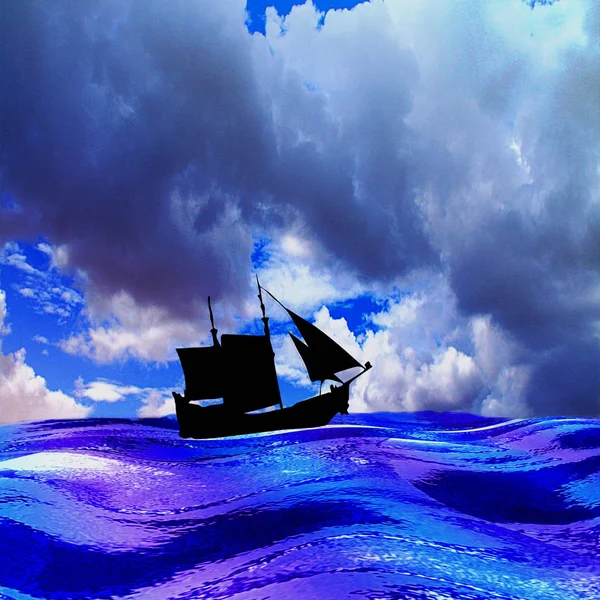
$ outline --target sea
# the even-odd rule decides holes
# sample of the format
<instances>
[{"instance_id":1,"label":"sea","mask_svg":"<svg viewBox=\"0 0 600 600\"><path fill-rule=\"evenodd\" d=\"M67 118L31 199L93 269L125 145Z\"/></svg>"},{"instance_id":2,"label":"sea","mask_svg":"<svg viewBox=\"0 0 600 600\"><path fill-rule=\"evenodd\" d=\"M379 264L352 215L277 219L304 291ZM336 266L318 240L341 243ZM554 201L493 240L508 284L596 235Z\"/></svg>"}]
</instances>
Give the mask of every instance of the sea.
<instances>
[{"instance_id":1,"label":"sea","mask_svg":"<svg viewBox=\"0 0 600 600\"><path fill-rule=\"evenodd\" d=\"M80 599L393 600L501 600L600 599L600 421L580 418L491 419L468 414L427 413L384 413L338 416L328 427L208 440L181 439L173 418L147 420L97 419L27 423L0 427L0 599Z\"/></svg>"}]
</instances>

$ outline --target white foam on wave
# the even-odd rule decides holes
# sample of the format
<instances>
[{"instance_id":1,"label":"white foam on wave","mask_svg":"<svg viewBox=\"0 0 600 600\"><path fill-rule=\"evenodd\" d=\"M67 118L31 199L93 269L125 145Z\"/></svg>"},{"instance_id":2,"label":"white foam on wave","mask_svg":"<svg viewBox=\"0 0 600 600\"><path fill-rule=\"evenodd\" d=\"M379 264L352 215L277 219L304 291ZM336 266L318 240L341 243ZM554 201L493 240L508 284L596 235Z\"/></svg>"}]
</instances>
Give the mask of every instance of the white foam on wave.
<instances>
[{"instance_id":1,"label":"white foam on wave","mask_svg":"<svg viewBox=\"0 0 600 600\"><path fill-rule=\"evenodd\" d=\"M113 471L121 465L120 461L113 459L104 458L77 453L63 452L41 452L3 461L0 461L0 470L32 471L37 472L68 471L105 472Z\"/></svg>"},{"instance_id":2,"label":"white foam on wave","mask_svg":"<svg viewBox=\"0 0 600 600\"><path fill-rule=\"evenodd\" d=\"M292 429L285 429L236 435L232 436L208 438L195 438L197 440L201 441L205 440L210 441L230 440L250 438L257 438L273 436L278 436L283 434L287 434L310 431L320 431L326 429L344 429L348 428L373 429L383 430L391 428L388 427L372 425L350 424L327 424L329 425L312 427ZM193 441L194 438L189 438Z\"/></svg>"},{"instance_id":3,"label":"white foam on wave","mask_svg":"<svg viewBox=\"0 0 600 600\"><path fill-rule=\"evenodd\" d=\"M429 445L444 446L462 446L462 444L458 444L454 442L435 440L428 439L408 438L404 438L395 437L387 439L384 445L391 444L402 444L406 443L413 444Z\"/></svg>"},{"instance_id":4,"label":"white foam on wave","mask_svg":"<svg viewBox=\"0 0 600 600\"><path fill-rule=\"evenodd\" d=\"M524 421L528 419L513 419L511 420L505 421L491 425L486 426L477 428L458 430L437 430L436 433L452 434L453 433L465 433L476 432L494 429L503 427Z\"/></svg>"}]
</instances>

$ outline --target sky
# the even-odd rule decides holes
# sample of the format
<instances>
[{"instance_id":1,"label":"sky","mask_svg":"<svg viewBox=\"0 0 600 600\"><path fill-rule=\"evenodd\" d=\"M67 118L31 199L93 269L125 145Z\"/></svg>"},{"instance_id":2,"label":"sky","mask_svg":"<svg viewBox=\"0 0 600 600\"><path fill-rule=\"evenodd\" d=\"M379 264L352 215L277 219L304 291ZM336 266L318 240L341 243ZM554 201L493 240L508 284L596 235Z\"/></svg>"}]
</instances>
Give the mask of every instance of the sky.
<instances>
[{"instance_id":1,"label":"sky","mask_svg":"<svg viewBox=\"0 0 600 600\"><path fill-rule=\"evenodd\" d=\"M512 418L548 415L600 415L600 5L594 0L523 1L397 0L294 2L185 0L117 0L68 2L0 0L3 30L0 42L0 423L57 418L162 416L174 413L171 391L184 389L175 347L211 343L206 298L210 294L219 332L261 332L254 277L292 309L317 324L357 358L374 366L351 387L350 411L459 411ZM278 304L266 299L284 405L316 393L286 333L294 329Z\"/></svg>"}]
</instances>

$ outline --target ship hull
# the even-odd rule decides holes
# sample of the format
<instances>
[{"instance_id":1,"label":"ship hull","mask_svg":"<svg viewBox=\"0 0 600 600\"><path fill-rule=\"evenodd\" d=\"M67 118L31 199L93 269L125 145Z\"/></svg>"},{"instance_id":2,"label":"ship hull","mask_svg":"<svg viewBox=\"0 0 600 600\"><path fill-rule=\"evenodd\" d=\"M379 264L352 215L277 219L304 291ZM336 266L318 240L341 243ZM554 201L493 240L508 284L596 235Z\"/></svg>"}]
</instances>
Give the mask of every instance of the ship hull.
<instances>
[{"instance_id":1,"label":"ship hull","mask_svg":"<svg viewBox=\"0 0 600 600\"><path fill-rule=\"evenodd\" d=\"M180 436L186 438L205 439L283 430L311 428L327 425L337 413L347 414L349 393L349 386L345 384L324 394L299 402L291 407L263 413L245 414L233 414L222 405L203 407L193 404L178 394L174 393L177 417L180 427Z\"/></svg>"}]
</instances>

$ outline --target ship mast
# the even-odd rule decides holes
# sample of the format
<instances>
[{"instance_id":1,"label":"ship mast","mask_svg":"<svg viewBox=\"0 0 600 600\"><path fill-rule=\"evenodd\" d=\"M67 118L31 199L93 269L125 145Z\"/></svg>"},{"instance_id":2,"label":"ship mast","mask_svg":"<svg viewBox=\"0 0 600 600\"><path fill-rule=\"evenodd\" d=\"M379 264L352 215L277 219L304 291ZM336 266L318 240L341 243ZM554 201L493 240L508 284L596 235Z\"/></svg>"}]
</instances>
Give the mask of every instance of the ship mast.
<instances>
[{"instance_id":1,"label":"ship mast","mask_svg":"<svg viewBox=\"0 0 600 600\"><path fill-rule=\"evenodd\" d=\"M265 336L269 339L269 345L270 343L270 332L268 323L269 319L266 315L265 310L265 306L263 302L262 295L262 289L259 282L258 276L256 273L256 279L258 291L258 298L259 298L262 315L262 319L264 326L264 332ZM280 407L283 411L283 406L282 401L280 396L279 403ZM273 350L273 358L275 354Z\"/></svg>"},{"instance_id":2,"label":"ship mast","mask_svg":"<svg viewBox=\"0 0 600 600\"><path fill-rule=\"evenodd\" d=\"M218 330L215 328L213 314L211 304L210 296L208 296L208 303L211 326L212 327L210 331L212 335L213 341L214 346L220 346L217 336L217 334Z\"/></svg>"},{"instance_id":3,"label":"ship mast","mask_svg":"<svg viewBox=\"0 0 600 600\"><path fill-rule=\"evenodd\" d=\"M265 313L265 306L263 302L262 295L262 289L258 279L258 275L256 275L256 278L258 290L258 297L260 301L260 305L262 313L262 319L264 326L264 332L267 337L270 337L270 332L268 324L269 319Z\"/></svg>"}]
</instances>

